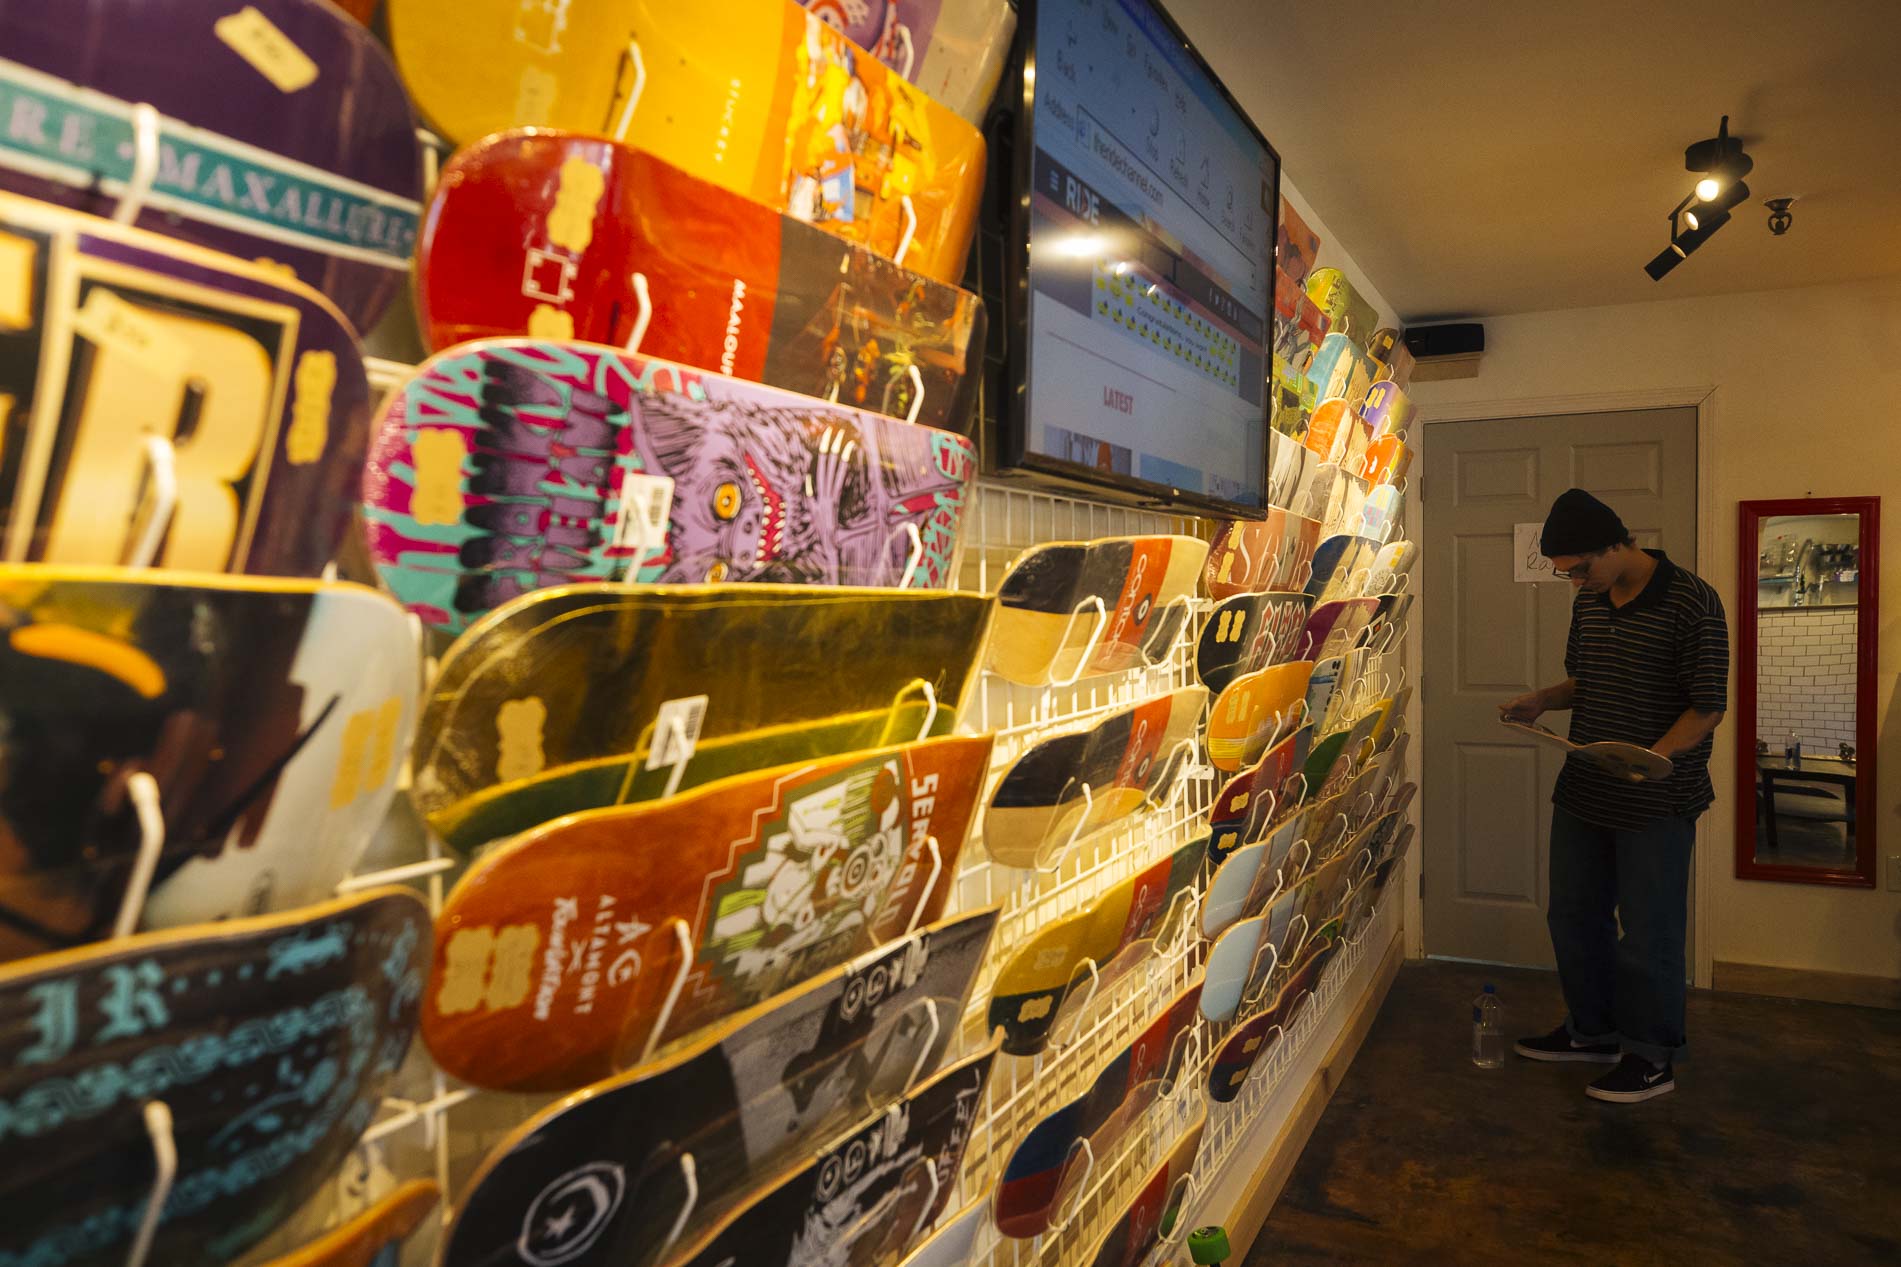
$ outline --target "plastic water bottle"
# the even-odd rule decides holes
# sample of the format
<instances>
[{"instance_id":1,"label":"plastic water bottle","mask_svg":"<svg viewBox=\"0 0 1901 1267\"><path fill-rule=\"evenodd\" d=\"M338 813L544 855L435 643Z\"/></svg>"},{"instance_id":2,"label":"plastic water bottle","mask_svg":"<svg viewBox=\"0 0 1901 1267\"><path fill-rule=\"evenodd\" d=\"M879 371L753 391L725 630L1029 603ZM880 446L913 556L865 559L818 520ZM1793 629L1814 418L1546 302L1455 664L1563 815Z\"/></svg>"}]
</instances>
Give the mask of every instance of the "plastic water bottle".
<instances>
[{"instance_id":1,"label":"plastic water bottle","mask_svg":"<svg viewBox=\"0 0 1901 1267\"><path fill-rule=\"evenodd\" d=\"M1472 1061L1477 1067L1489 1069L1502 1067L1504 1059L1503 1010L1493 983L1486 983L1482 992L1474 1001L1472 1009Z\"/></svg>"},{"instance_id":2,"label":"plastic water bottle","mask_svg":"<svg viewBox=\"0 0 1901 1267\"><path fill-rule=\"evenodd\" d=\"M1785 743L1785 765L1791 769L1800 769L1801 757L1801 746L1799 736L1794 732L1790 732Z\"/></svg>"}]
</instances>

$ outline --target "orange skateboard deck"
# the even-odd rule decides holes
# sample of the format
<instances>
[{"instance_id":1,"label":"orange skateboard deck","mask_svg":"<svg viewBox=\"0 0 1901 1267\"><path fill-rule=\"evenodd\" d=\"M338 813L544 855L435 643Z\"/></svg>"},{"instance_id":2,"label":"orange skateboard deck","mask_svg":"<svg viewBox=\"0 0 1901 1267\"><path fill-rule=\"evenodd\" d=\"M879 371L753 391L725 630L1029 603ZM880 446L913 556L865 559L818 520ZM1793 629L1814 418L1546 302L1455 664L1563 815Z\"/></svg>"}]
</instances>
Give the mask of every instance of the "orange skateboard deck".
<instances>
[{"instance_id":1,"label":"orange skateboard deck","mask_svg":"<svg viewBox=\"0 0 1901 1267\"><path fill-rule=\"evenodd\" d=\"M989 627L992 605L988 595L775 585L628 587L604 584L549 588L510 601L470 627L446 652L418 727L411 795L419 810L451 844L467 850L496 836L468 830L473 822L496 834L524 829L565 813L661 796L680 757L679 737L700 739L680 774L679 789L731 774L951 731ZM925 697L924 731L887 738L888 723ZM524 793L521 816L495 803ZM567 780L560 795L543 794L550 780ZM773 653L756 659L737 652L756 649Z\"/></svg>"},{"instance_id":2,"label":"orange skateboard deck","mask_svg":"<svg viewBox=\"0 0 1901 1267\"><path fill-rule=\"evenodd\" d=\"M449 11L436 0L390 0L389 21L395 55L415 99L441 132L465 142L515 127L570 129L624 139L676 168L881 254L941 283L961 279L984 177L985 149L981 133L792 0L729 0L722 4L680 4L657 0L599 0L589 5L523 8L518 0L464 0Z\"/></svg>"},{"instance_id":3,"label":"orange skateboard deck","mask_svg":"<svg viewBox=\"0 0 1901 1267\"><path fill-rule=\"evenodd\" d=\"M1219 601L1247 593L1300 589L1306 582L1305 571L1320 540L1321 524L1277 505L1271 508L1265 520L1239 520L1228 523L1218 536L1209 552L1203 578L1210 596Z\"/></svg>"},{"instance_id":4,"label":"orange skateboard deck","mask_svg":"<svg viewBox=\"0 0 1901 1267\"><path fill-rule=\"evenodd\" d=\"M421 234L416 270L417 311L428 342L436 349L478 337L523 336L606 344L962 433L970 429L984 334L984 308L973 294L928 278L670 165L646 152L603 139L560 131L519 131L490 136L460 151L442 170Z\"/></svg>"},{"instance_id":5,"label":"orange skateboard deck","mask_svg":"<svg viewBox=\"0 0 1901 1267\"><path fill-rule=\"evenodd\" d=\"M423 1039L446 1072L478 1086L511 1090L571 1090L630 1066L643 1055L937 918L945 904L987 768L991 739L944 738L728 778L664 800L591 811L557 820L485 852L450 892L437 922L431 989L423 1004Z\"/></svg>"}]
</instances>

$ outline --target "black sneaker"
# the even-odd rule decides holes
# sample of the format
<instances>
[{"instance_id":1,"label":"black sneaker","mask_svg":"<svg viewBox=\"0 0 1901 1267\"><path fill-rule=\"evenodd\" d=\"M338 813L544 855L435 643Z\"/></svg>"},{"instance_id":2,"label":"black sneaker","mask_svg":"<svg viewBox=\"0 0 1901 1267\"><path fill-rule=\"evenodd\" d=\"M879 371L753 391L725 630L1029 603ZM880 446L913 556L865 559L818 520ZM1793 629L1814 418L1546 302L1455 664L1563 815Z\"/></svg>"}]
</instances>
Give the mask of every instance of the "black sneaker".
<instances>
[{"instance_id":1,"label":"black sneaker","mask_svg":"<svg viewBox=\"0 0 1901 1267\"><path fill-rule=\"evenodd\" d=\"M1619 1047L1617 1043L1583 1044L1574 1040L1565 1025L1561 1024L1547 1035L1518 1039L1513 1046L1518 1056L1539 1061L1562 1062L1618 1063Z\"/></svg>"},{"instance_id":2,"label":"black sneaker","mask_svg":"<svg viewBox=\"0 0 1901 1267\"><path fill-rule=\"evenodd\" d=\"M1623 1055L1616 1068L1588 1085L1584 1091L1587 1096L1600 1100L1619 1103L1636 1103L1672 1092L1675 1088L1673 1071L1669 1062L1659 1066L1640 1056L1628 1053Z\"/></svg>"}]
</instances>

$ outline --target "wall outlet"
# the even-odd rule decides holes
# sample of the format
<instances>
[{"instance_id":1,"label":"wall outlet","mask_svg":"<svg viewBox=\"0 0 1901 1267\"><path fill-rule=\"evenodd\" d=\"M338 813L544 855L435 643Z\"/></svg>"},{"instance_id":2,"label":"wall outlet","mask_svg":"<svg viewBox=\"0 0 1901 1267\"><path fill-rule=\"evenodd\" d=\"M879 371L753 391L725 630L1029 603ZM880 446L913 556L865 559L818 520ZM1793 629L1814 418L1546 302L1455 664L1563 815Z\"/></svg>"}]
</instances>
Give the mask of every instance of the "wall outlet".
<instances>
[{"instance_id":1,"label":"wall outlet","mask_svg":"<svg viewBox=\"0 0 1901 1267\"><path fill-rule=\"evenodd\" d=\"M1901 855L1889 855L1887 859L1888 865L1888 878L1887 887L1889 891L1901 892Z\"/></svg>"}]
</instances>

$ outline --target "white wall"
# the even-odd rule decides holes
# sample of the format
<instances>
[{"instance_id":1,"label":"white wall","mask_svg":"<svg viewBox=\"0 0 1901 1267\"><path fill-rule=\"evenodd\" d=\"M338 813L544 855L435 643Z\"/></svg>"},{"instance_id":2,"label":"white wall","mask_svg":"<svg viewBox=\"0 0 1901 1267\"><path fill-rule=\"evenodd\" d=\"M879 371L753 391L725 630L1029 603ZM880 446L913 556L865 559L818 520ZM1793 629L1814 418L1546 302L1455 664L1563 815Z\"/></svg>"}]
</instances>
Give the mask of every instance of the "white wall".
<instances>
[{"instance_id":1,"label":"white wall","mask_svg":"<svg viewBox=\"0 0 1901 1267\"><path fill-rule=\"evenodd\" d=\"M1834 755L1840 743L1857 744L1855 708L1857 610L1856 606L1761 610L1758 623L1757 736L1773 753L1785 751L1789 735L1796 735L1806 752Z\"/></svg>"},{"instance_id":2,"label":"white wall","mask_svg":"<svg viewBox=\"0 0 1901 1267\"><path fill-rule=\"evenodd\" d=\"M1708 508L1698 571L1716 587L1734 617L1738 571L1737 502L1742 499L1874 495L1886 502L1878 580L1888 599L1881 614L1877 695L1880 775L1875 819L1881 888L1871 891L1734 879L1734 724L1719 728L1712 770L1717 789L1704 876L1714 875L1709 912L1715 960L1901 978L1901 893L1886 891L1887 857L1901 851L1901 725L1897 725L1901 635L1901 277L1863 283L1510 316L1485 320L1487 347L1477 379L1417 385L1414 394L1429 420L1434 407L1500 402L1507 417L1529 402L1565 398L1584 411L1593 395L1670 389L1712 390L1713 423L1700 464Z\"/></svg>"}]
</instances>

